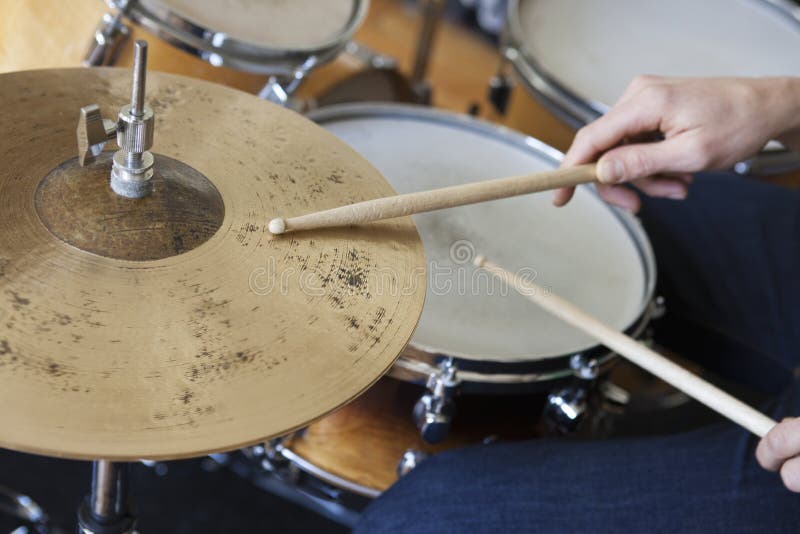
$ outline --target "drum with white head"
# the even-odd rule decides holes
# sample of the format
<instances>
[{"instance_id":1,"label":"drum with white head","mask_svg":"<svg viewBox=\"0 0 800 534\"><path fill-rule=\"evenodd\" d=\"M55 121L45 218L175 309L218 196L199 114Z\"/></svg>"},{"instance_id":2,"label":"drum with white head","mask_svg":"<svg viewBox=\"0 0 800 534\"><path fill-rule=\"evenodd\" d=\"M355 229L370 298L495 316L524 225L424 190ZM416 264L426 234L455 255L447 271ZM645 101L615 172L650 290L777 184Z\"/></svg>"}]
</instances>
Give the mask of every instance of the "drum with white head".
<instances>
[{"instance_id":1,"label":"drum with white head","mask_svg":"<svg viewBox=\"0 0 800 534\"><path fill-rule=\"evenodd\" d=\"M672 76L735 76L739 77L800 76L800 57L790 51L800 49L800 7L788 1L776 0L676 0L668 2L657 0L595 0L588 2L577 0L510 0L508 10L506 55L513 63L527 87L553 106L553 110L574 126L581 126L606 112L622 94L630 80L640 74Z\"/></svg>"},{"instance_id":2,"label":"drum with white head","mask_svg":"<svg viewBox=\"0 0 800 534\"><path fill-rule=\"evenodd\" d=\"M524 87L552 113L572 128L578 128L594 120L611 108L634 77L643 74L688 77L739 77L800 76L800 56L791 52L800 49L800 7L787 0L591 0L509 0L503 54L512 64ZM773 158L772 162L786 165L785 157ZM771 142L769 149L774 152L780 145ZM750 170L749 166L739 166L738 171Z\"/></svg>"},{"instance_id":3,"label":"drum with white head","mask_svg":"<svg viewBox=\"0 0 800 534\"><path fill-rule=\"evenodd\" d=\"M351 37L364 18L369 0L328 0L321 2L314 0L216 0L212 1L176 0L108 0L109 4L121 10L128 17L165 39L193 52L215 65L225 65L245 71L266 74L292 74L296 68L311 58L324 62L340 51Z\"/></svg>"},{"instance_id":4,"label":"drum with white head","mask_svg":"<svg viewBox=\"0 0 800 534\"><path fill-rule=\"evenodd\" d=\"M107 4L116 11L112 14L107 14L98 27L85 61L86 65L104 65L114 63L116 50L129 31L123 24L124 20L131 21L179 49L190 53L217 67L228 67L240 71L273 77L260 96L283 104L300 82L312 69L332 59L342 52L366 16L370 0L194 0L106 0Z\"/></svg>"},{"instance_id":5,"label":"drum with white head","mask_svg":"<svg viewBox=\"0 0 800 534\"><path fill-rule=\"evenodd\" d=\"M414 216L425 247L428 264L428 290L422 318L409 347L393 369L393 377L424 383L439 371L443 362L456 370L461 391L508 393L553 387L554 381L573 376L588 361L601 366L611 356L583 334L552 317L471 265L475 253L484 254L577 303L613 326L638 335L651 315L656 269L648 240L636 219L603 203L590 187L580 187L573 201L563 209L553 207L550 194L544 193L455 208ZM381 171L400 194L463 183L534 172L557 167L561 154L533 138L463 116L416 107L391 105L351 105L319 109L311 117L353 147Z\"/></svg>"},{"instance_id":6,"label":"drum with white head","mask_svg":"<svg viewBox=\"0 0 800 534\"><path fill-rule=\"evenodd\" d=\"M536 437L542 396L527 393L548 390L582 370L574 361L605 363L614 358L584 335L546 314L509 288L495 283L470 263L476 253L482 253L583 306L612 325L639 335L651 317L656 270L648 239L635 218L603 203L591 187L579 187L573 201L565 208L554 208L545 193L414 215L427 256L427 276L416 281L427 284L427 297L420 322L411 342L390 373L396 379L428 385L430 392L414 404L421 388L384 378L353 403L299 432L248 451L269 474L254 476L262 485L350 526L360 510L428 455L462 446ZM422 107L382 104L354 104L319 108L310 117L353 147L383 173L399 194L555 168L562 154L535 139L472 118ZM459 398L459 414L451 426L444 421L450 386L466 393L490 393ZM413 404L416 417L421 404L432 421L415 419L417 429L407 415ZM420 427L444 426L431 434ZM384 291L409 290L387 284Z\"/></svg>"}]
</instances>

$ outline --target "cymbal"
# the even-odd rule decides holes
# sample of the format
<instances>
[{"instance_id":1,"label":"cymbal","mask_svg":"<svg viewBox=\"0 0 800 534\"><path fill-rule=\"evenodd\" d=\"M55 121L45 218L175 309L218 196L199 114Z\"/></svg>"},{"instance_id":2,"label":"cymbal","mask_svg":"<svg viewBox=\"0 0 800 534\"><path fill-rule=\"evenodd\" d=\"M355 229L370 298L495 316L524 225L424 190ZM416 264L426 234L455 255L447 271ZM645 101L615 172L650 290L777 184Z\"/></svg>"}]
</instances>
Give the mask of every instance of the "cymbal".
<instances>
[{"instance_id":1,"label":"cymbal","mask_svg":"<svg viewBox=\"0 0 800 534\"><path fill-rule=\"evenodd\" d=\"M197 80L158 73L148 73L147 103L156 113L154 193L137 201L116 196L109 187L110 151L85 168L78 165L75 134L80 108L96 102L105 116L113 116L130 94L130 72L117 69L62 69L0 74L0 316L0 447L76 459L136 460L191 457L242 447L301 428L355 398L387 371L408 341L419 319L425 294L424 255L419 237L410 218L283 237L269 235L266 222L276 214L292 216L395 193L378 171L338 139L301 116L241 92Z\"/></svg>"}]
</instances>

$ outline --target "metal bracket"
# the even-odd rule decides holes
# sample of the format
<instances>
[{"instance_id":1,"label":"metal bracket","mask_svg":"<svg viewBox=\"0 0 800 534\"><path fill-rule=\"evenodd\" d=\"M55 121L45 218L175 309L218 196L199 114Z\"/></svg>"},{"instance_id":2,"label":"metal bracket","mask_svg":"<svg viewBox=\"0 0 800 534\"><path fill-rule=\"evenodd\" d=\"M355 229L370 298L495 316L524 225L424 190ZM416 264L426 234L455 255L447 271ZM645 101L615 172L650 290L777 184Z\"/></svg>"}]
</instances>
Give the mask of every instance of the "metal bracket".
<instances>
[{"instance_id":1,"label":"metal bracket","mask_svg":"<svg viewBox=\"0 0 800 534\"><path fill-rule=\"evenodd\" d=\"M595 358L589 358L580 353L573 355L570 359L570 366L577 378L589 381L597 379L600 373L600 362Z\"/></svg>"},{"instance_id":2,"label":"metal bracket","mask_svg":"<svg viewBox=\"0 0 800 534\"><path fill-rule=\"evenodd\" d=\"M417 449L407 449L403 454L397 466L397 472L398 478L403 477L416 467L429 456L426 453Z\"/></svg>"},{"instance_id":3,"label":"metal bracket","mask_svg":"<svg viewBox=\"0 0 800 534\"><path fill-rule=\"evenodd\" d=\"M130 28L121 22L121 19L124 15L124 9L121 9L118 13L114 14L108 13L104 14L95 31L86 53L82 62L83 66L88 67L114 65L121 46L126 42L130 35Z\"/></svg>"},{"instance_id":4,"label":"metal bracket","mask_svg":"<svg viewBox=\"0 0 800 534\"><path fill-rule=\"evenodd\" d=\"M275 76L271 76L264 87L259 92L257 97L282 106L287 107L293 94L296 92L302 82L306 77L319 63L319 58L316 56L311 56L293 72L292 76L287 79L280 79Z\"/></svg>"},{"instance_id":5,"label":"metal bracket","mask_svg":"<svg viewBox=\"0 0 800 534\"><path fill-rule=\"evenodd\" d=\"M415 404L413 412L413 419L423 440L429 443L438 443L444 440L449 432L455 410L453 399L457 393L460 383L457 373L457 366L450 357L441 363L440 368L429 376L427 384L428 391Z\"/></svg>"}]
</instances>

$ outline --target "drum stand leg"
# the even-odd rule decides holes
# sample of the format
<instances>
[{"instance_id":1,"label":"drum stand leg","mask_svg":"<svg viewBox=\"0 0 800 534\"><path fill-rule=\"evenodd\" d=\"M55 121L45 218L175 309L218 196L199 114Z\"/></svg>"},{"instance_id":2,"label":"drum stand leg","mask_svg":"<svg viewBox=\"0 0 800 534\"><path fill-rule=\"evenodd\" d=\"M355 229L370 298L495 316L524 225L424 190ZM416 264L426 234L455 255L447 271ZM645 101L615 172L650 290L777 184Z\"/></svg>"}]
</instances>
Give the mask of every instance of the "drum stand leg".
<instances>
[{"instance_id":1,"label":"drum stand leg","mask_svg":"<svg viewBox=\"0 0 800 534\"><path fill-rule=\"evenodd\" d=\"M446 2L442 0L427 0L423 9L423 21L418 41L410 82L418 102L424 105L430 105L432 100L432 89L426 77L434 39L438 29Z\"/></svg>"},{"instance_id":2,"label":"drum stand leg","mask_svg":"<svg viewBox=\"0 0 800 534\"><path fill-rule=\"evenodd\" d=\"M78 511L78 534L134 534L136 520L130 512L128 501L128 464L103 460L98 460L93 462L91 494L84 500Z\"/></svg>"}]
</instances>

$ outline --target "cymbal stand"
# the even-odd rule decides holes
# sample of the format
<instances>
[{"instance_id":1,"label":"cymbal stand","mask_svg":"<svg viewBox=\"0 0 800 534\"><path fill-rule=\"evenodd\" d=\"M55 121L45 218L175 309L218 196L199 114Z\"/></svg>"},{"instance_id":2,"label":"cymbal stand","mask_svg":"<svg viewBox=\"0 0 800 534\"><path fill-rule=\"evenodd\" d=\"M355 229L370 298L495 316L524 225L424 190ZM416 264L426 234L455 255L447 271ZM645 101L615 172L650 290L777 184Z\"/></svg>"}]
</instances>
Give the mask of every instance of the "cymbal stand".
<instances>
[{"instance_id":1,"label":"cymbal stand","mask_svg":"<svg viewBox=\"0 0 800 534\"><path fill-rule=\"evenodd\" d=\"M128 464L103 460L95 460L93 465L91 493L82 503L78 511L78 534L135 534L136 519L131 513L128 501Z\"/></svg>"},{"instance_id":2,"label":"cymbal stand","mask_svg":"<svg viewBox=\"0 0 800 534\"><path fill-rule=\"evenodd\" d=\"M426 78L433 42L441 20L443 10L445 6L445 0L426 0L423 10L423 22L415 54L415 58L410 81L412 89L416 95L419 102L428 105L432 102L432 88Z\"/></svg>"}]
</instances>

